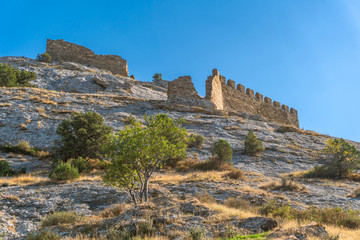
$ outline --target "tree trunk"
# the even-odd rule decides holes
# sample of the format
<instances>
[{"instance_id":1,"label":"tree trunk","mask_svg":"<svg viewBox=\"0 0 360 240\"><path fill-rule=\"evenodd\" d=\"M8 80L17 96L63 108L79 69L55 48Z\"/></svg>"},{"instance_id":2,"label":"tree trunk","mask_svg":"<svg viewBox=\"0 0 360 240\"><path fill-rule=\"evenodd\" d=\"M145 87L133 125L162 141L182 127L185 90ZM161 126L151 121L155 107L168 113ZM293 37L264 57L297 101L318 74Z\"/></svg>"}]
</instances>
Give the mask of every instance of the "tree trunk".
<instances>
[{"instance_id":1,"label":"tree trunk","mask_svg":"<svg viewBox=\"0 0 360 240\"><path fill-rule=\"evenodd\" d=\"M135 205L136 207L137 205L137 201L135 196L133 192L130 190L129 193L130 194Z\"/></svg>"},{"instance_id":2,"label":"tree trunk","mask_svg":"<svg viewBox=\"0 0 360 240\"><path fill-rule=\"evenodd\" d=\"M147 202L148 200L148 187L149 179L145 179L144 186L144 193L145 201L143 202Z\"/></svg>"}]
</instances>

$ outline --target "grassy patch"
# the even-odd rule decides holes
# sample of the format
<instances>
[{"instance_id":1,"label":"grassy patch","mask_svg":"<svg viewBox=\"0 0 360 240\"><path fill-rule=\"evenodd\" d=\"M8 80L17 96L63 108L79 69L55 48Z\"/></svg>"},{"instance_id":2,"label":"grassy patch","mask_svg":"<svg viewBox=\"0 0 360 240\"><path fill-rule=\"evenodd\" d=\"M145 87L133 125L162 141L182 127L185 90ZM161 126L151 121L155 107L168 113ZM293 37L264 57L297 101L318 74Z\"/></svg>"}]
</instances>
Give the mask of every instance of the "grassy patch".
<instances>
[{"instance_id":1,"label":"grassy patch","mask_svg":"<svg viewBox=\"0 0 360 240\"><path fill-rule=\"evenodd\" d=\"M75 212L56 212L47 216L42 220L41 225L43 227L56 226L64 224L73 224L79 221L81 221L82 217Z\"/></svg>"},{"instance_id":2,"label":"grassy patch","mask_svg":"<svg viewBox=\"0 0 360 240\"><path fill-rule=\"evenodd\" d=\"M242 235L234 237L235 238L230 238L229 240L247 239L252 239L265 240L267 235L269 234L267 233L260 233L262 234L246 235L242 236Z\"/></svg>"}]
</instances>

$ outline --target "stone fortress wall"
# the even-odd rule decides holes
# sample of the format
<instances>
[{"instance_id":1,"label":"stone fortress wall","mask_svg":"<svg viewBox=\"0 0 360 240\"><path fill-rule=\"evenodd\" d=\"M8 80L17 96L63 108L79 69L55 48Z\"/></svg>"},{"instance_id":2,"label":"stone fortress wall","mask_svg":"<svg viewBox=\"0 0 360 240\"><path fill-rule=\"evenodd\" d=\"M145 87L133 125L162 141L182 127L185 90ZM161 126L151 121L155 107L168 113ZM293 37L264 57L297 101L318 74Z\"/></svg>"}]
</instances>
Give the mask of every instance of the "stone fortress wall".
<instances>
[{"instance_id":1,"label":"stone fortress wall","mask_svg":"<svg viewBox=\"0 0 360 240\"><path fill-rule=\"evenodd\" d=\"M257 92L254 95L254 91L240 84L236 85L234 81L229 79L227 82L225 77L219 74L218 69L213 69L212 74L206 81L206 95L205 99L211 101L215 109L230 112L235 112L239 111L262 116L272 121L282 124L291 125L299 128L299 123L297 110L288 107L287 105L282 105L278 102L266 97L264 98L262 94ZM176 97L191 98L201 98L197 93L190 76L183 76L169 83L168 90L168 94L169 100Z\"/></svg>"},{"instance_id":2,"label":"stone fortress wall","mask_svg":"<svg viewBox=\"0 0 360 240\"><path fill-rule=\"evenodd\" d=\"M68 61L75 62L98 68L108 70L114 74L118 74L122 76L128 76L128 70L127 61L119 56L115 55L97 55L91 50L87 48L73 43L67 42L63 40L52 40L48 39L47 41L46 52L51 56L53 61L57 61L62 62Z\"/></svg>"}]
</instances>

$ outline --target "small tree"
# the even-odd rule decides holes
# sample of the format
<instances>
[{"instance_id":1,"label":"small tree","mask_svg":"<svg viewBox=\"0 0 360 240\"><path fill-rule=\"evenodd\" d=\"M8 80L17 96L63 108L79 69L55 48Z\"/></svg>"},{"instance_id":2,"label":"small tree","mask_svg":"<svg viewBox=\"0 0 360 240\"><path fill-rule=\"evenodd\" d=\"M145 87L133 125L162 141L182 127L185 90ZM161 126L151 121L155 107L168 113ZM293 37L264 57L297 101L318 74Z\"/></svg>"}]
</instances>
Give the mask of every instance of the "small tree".
<instances>
[{"instance_id":1,"label":"small tree","mask_svg":"<svg viewBox=\"0 0 360 240\"><path fill-rule=\"evenodd\" d=\"M57 129L57 134L61 135L62 144L59 149L59 153L66 159L82 157L85 158L96 158L102 156L101 152L104 147L108 142L108 136L111 132L112 128L104 124L104 120L102 116L95 112L88 112L84 113L76 113L72 114L72 117L62 121Z\"/></svg>"},{"instance_id":2,"label":"small tree","mask_svg":"<svg viewBox=\"0 0 360 240\"><path fill-rule=\"evenodd\" d=\"M340 178L344 177L360 168L360 155L356 148L352 145L347 142L343 139L331 139L326 142L327 145L325 149L325 153L329 156L329 162L327 167L327 171L330 177L335 177Z\"/></svg>"},{"instance_id":3,"label":"small tree","mask_svg":"<svg viewBox=\"0 0 360 240\"><path fill-rule=\"evenodd\" d=\"M35 80L36 78L36 74L32 72L22 71L19 70L11 67L5 64L0 64L0 87L13 87L26 86L24 87L30 86L29 82Z\"/></svg>"},{"instance_id":4,"label":"small tree","mask_svg":"<svg viewBox=\"0 0 360 240\"><path fill-rule=\"evenodd\" d=\"M211 152L214 155L216 155L221 164L227 162L231 162L233 153L232 149L230 145L226 140L221 139L214 142L213 148Z\"/></svg>"},{"instance_id":5,"label":"small tree","mask_svg":"<svg viewBox=\"0 0 360 240\"><path fill-rule=\"evenodd\" d=\"M261 141L257 139L257 138L253 132L254 131L250 130L246 137L245 144L245 154L251 156L255 156L259 154L264 151L264 148Z\"/></svg>"},{"instance_id":6,"label":"small tree","mask_svg":"<svg viewBox=\"0 0 360 240\"><path fill-rule=\"evenodd\" d=\"M38 54L36 58L37 61L48 63L51 63L52 59L52 57L46 52L40 55Z\"/></svg>"},{"instance_id":7,"label":"small tree","mask_svg":"<svg viewBox=\"0 0 360 240\"><path fill-rule=\"evenodd\" d=\"M174 121L164 114L154 116L144 118L148 126L143 127L138 124L134 126L128 126L123 130L114 135L108 149L108 156L111 160L111 164L107 170L104 179L105 182L116 187L125 188L131 196L136 205L138 200L148 202L148 185L151 177L155 170L162 167L167 159L172 158L182 157L186 155L186 130L181 127L182 120L178 121Z\"/></svg>"},{"instance_id":8,"label":"small tree","mask_svg":"<svg viewBox=\"0 0 360 240\"><path fill-rule=\"evenodd\" d=\"M130 75L130 78L135 79L135 77L132 73L132 75Z\"/></svg>"},{"instance_id":9,"label":"small tree","mask_svg":"<svg viewBox=\"0 0 360 240\"><path fill-rule=\"evenodd\" d=\"M162 74L160 73L155 73L153 76L153 80L152 81L156 83L157 83L163 80L162 78Z\"/></svg>"}]
</instances>

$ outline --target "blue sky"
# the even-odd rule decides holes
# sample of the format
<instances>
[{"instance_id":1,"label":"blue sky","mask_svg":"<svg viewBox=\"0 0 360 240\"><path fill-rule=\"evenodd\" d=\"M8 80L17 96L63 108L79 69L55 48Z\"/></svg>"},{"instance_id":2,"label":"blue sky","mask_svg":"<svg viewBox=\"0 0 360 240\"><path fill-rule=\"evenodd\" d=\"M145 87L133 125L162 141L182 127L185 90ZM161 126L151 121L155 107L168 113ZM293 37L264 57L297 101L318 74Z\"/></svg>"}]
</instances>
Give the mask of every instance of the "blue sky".
<instances>
[{"instance_id":1,"label":"blue sky","mask_svg":"<svg viewBox=\"0 0 360 240\"><path fill-rule=\"evenodd\" d=\"M67 0L57 1L18 0L6 1L0 0L2 30L0 36L0 56L24 56L34 58L37 54L45 51L46 39L62 39L88 47L100 54L117 54L128 60L129 72L140 80L149 81L155 72L163 73L163 79L172 80L182 75L191 75L197 89L201 95L205 95L205 81L213 68L219 68L220 74L299 111L300 127L338 137L360 141L359 121L360 117L359 97L360 83L360 0L303 0L299 1L281 0L195 0L101 1L71 1Z\"/></svg>"}]
</instances>

